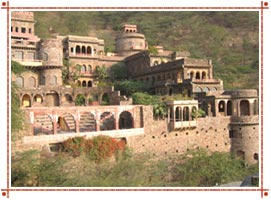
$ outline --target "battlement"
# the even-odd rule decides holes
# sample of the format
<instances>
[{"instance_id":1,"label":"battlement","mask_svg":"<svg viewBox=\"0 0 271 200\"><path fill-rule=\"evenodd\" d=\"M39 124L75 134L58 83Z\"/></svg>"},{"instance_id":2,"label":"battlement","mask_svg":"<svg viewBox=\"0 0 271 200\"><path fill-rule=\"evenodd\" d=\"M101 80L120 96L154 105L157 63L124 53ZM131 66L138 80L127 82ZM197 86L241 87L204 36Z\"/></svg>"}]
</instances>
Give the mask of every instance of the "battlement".
<instances>
[{"instance_id":1,"label":"battlement","mask_svg":"<svg viewBox=\"0 0 271 200\"><path fill-rule=\"evenodd\" d=\"M212 64L211 60L203 59L186 58L185 58L184 59L184 65L187 66L198 66L196 67L201 66L210 66Z\"/></svg>"},{"instance_id":2,"label":"battlement","mask_svg":"<svg viewBox=\"0 0 271 200\"><path fill-rule=\"evenodd\" d=\"M14 11L15 12L11 12L11 19L13 20L28 21L34 22L34 16L33 12L28 12Z\"/></svg>"}]
</instances>

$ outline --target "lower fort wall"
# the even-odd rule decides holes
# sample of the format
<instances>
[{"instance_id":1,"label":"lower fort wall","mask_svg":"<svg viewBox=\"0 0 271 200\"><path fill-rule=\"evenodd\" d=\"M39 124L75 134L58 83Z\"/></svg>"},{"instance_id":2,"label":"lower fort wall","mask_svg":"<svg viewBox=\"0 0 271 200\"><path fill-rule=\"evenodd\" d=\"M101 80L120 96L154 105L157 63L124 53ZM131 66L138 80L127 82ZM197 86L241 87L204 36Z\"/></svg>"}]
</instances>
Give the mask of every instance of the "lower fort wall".
<instances>
[{"instance_id":1,"label":"lower fort wall","mask_svg":"<svg viewBox=\"0 0 271 200\"><path fill-rule=\"evenodd\" d=\"M127 138L128 145L137 153L148 152L154 155L163 156L168 154L173 155L182 154L193 149L206 149L211 151L230 152L231 148L231 141L229 137L229 125L230 119L229 117L211 118L199 118L197 121L197 127L175 130L171 132L167 132L167 120L153 120L152 116L145 112L145 134L140 136L130 137Z\"/></svg>"}]
</instances>

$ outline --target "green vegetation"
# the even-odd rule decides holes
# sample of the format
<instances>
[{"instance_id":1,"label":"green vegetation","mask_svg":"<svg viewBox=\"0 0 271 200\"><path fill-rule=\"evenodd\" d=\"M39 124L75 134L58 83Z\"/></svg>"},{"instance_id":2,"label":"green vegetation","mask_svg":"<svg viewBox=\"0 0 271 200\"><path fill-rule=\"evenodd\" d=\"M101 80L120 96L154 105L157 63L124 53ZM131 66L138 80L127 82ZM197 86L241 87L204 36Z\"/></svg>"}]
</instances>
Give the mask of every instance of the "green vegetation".
<instances>
[{"instance_id":1,"label":"green vegetation","mask_svg":"<svg viewBox=\"0 0 271 200\"><path fill-rule=\"evenodd\" d=\"M142 154L138 155L127 151L122 156L117 159L104 160L98 163L90 159L89 155L84 154L74 157L67 153L56 153L53 157L52 153L47 155L34 151L28 151L12 156L11 179L12 186L17 187L23 186L50 187L109 187L170 187L213 186L217 184L221 184L236 181L241 181L246 176L254 173L258 171L257 165L247 168L244 164L242 160L235 158L228 154L216 152L211 154L201 150L196 150L183 155L175 155L171 161L164 159L159 160L155 159L151 156ZM108 145L104 142L103 146Z\"/></svg>"},{"instance_id":2,"label":"green vegetation","mask_svg":"<svg viewBox=\"0 0 271 200\"><path fill-rule=\"evenodd\" d=\"M216 78L221 78L224 82L225 89L246 88L258 88L259 72L259 30L259 13L255 11L233 11L217 12L213 11L203 12L192 12L188 11L182 12L144 12L140 11L134 12L118 12L101 11L97 12L35 12L35 19L37 22L35 25L35 30L38 36L42 38L51 37L56 33L63 35L73 35L94 36L105 40L105 51L115 51L114 39L122 24L137 24L139 32L145 34L149 47L150 52L155 53L153 46L158 45L164 46L165 49L179 51L187 50L191 53L191 57L212 59L214 67L214 74Z\"/></svg>"},{"instance_id":3,"label":"green vegetation","mask_svg":"<svg viewBox=\"0 0 271 200\"><path fill-rule=\"evenodd\" d=\"M85 104L85 96L82 94L80 94L76 96L75 101L75 105L78 106L84 106Z\"/></svg>"},{"instance_id":4,"label":"green vegetation","mask_svg":"<svg viewBox=\"0 0 271 200\"><path fill-rule=\"evenodd\" d=\"M75 86L76 83L75 82L79 77L81 71L81 67L80 65L76 65L75 69L72 71L70 66L72 65L67 61L69 60L63 59L62 77L63 84L67 85L71 85Z\"/></svg>"},{"instance_id":5,"label":"green vegetation","mask_svg":"<svg viewBox=\"0 0 271 200\"><path fill-rule=\"evenodd\" d=\"M17 94L17 90L18 88L15 82L12 82L11 87L11 125L12 139L13 141L19 139L20 137L19 131L24 128L24 113L20 108L20 100L18 95ZM16 75L18 75L26 71L26 70L23 66L18 63L14 61L12 61L11 64L11 71Z\"/></svg>"}]
</instances>

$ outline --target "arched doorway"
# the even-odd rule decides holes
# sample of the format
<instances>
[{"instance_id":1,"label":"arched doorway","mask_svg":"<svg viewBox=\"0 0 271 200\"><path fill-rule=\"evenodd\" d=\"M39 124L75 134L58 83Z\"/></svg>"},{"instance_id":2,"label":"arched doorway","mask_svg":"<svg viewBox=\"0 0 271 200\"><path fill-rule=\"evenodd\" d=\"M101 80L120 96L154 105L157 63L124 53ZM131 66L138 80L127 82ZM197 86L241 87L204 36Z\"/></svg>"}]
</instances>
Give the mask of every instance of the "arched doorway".
<instances>
[{"instance_id":1,"label":"arched doorway","mask_svg":"<svg viewBox=\"0 0 271 200\"><path fill-rule=\"evenodd\" d=\"M232 109L233 111L232 102L230 99L227 103L227 114L228 116L232 115Z\"/></svg>"},{"instance_id":2,"label":"arched doorway","mask_svg":"<svg viewBox=\"0 0 271 200\"><path fill-rule=\"evenodd\" d=\"M218 111L220 115L225 115L225 101L223 100L221 100L218 105Z\"/></svg>"},{"instance_id":3,"label":"arched doorway","mask_svg":"<svg viewBox=\"0 0 271 200\"><path fill-rule=\"evenodd\" d=\"M24 94L22 98L22 106L25 107L31 107L31 99L29 95L28 94Z\"/></svg>"},{"instance_id":4,"label":"arched doorway","mask_svg":"<svg viewBox=\"0 0 271 200\"><path fill-rule=\"evenodd\" d=\"M128 129L133 128L133 118L131 113L127 111L124 111L120 114L119 119L119 129Z\"/></svg>"},{"instance_id":5,"label":"arched doorway","mask_svg":"<svg viewBox=\"0 0 271 200\"><path fill-rule=\"evenodd\" d=\"M80 46L78 44L76 47L76 54L80 54L81 53Z\"/></svg>"},{"instance_id":6,"label":"arched doorway","mask_svg":"<svg viewBox=\"0 0 271 200\"><path fill-rule=\"evenodd\" d=\"M240 115L242 116L246 115L250 115L250 113L249 108L250 110L249 101L247 100L241 100L240 105Z\"/></svg>"},{"instance_id":7,"label":"arched doorway","mask_svg":"<svg viewBox=\"0 0 271 200\"><path fill-rule=\"evenodd\" d=\"M40 103L40 105L43 101L43 99L41 95L38 94L34 96L34 102L36 103Z\"/></svg>"},{"instance_id":8,"label":"arched doorway","mask_svg":"<svg viewBox=\"0 0 271 200\"><path fill-rule=\"evenodd\" d=\"M109 112L105 112L101 114L100 119L100 129L101 131L108 130L114 130L115 128L115 119L113 113Z\"/></svg>"},{"instance_id":9,"label":"arched doorway","mask_svg":"<svg viewBox=\"0 0 271 200\"><path fill-rule=\"evenodd\" d=\"M202 79L206 79L206 72L204 70L202 73Z\"/></svg>"},{"instance_id":10,"label":"arched doorway","mask_svg":"<svg viewBox=\"0 0 271 200\"><path fill-rule=\"evenodd\" d=\"M54 92L52 93L47 93L46 96L45 102L46 100L46 106L50 107L53 106L59 106L59 97L58 93Z\"/></svg>"}]
</instances>

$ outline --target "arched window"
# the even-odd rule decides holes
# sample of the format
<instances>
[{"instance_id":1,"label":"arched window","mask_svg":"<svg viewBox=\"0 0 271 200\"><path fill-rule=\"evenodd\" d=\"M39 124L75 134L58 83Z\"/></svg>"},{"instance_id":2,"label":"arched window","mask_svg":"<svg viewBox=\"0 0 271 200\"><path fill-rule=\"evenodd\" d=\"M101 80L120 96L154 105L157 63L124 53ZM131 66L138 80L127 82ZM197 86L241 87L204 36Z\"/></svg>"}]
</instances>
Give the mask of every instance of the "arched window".
<instances>
[{"instance_id":1,"label":"arched window","mask_svg":"<svg viewBox=\"0 0 271 200\"><path fill-rule=\"evenodd\" d=\"M100 119L100 129L101 131L108 130L114 130L115 128L115 118L113 114L114 113L109 112L105 112L101 114Z\"/></svg>"},{"instance_id":2,"label":"arched window","mask_svg":"<svg viewBox=\"0 0 271 200\"><path fill-rule=\"evenodd\" d=\"M34 96L34 102L38 103L42 103L43 101L43 99L41 95L38 94Z\"/></svg>"},{"instance_id":3,"label":"arched window","mask_svg":"<svg viewBox=\"0 0 271 200\"><path fill-rule=\"evenodd\" d=\"M81 81L78 80L77 83L78 86L81 86Z\"/></svg>"},{"instance_id":4,"label":"arched window","mask_svg":"<svg viewBox=\"0 0 271 200\"><path fill-rule=\"evenodd\" d=\"M190 79L193 79L194 77L194 71L191 71L190 74Z\"/></svg>"},{"instance_id":5,"label":"arched window","mask_svg":"<svg viewBox=\"0 0 271 200\"><path fill-rule=\"evenodd\" d=\"M87 54L92 54L92 50L90 46L88 46L87 49Z\"/></svg>"},{"instance_id":6,"label":"arched window","mask_svg":"<svg viewBox=\"0 0 271 200\"><path fill-rule=\"evenodd\" d=\"M227 103L227 115L232 115L233 105L232 107L232 102L230 99Z\"/></svg>"},{"instance_id":7,"label":"arched window","mask_svg":"<svg viewBox=\"0 0 271 200\"><path fill-rule=\"evenodd\" d=\"M202 73L202 79L206 79L206 72L204 70Z\"/></svg>"},{"instance_id":8,"label":"arched window","mask_svg":"<svg viewBox=\"0 0 271 200\"><path fill-rule=\"evenodd\" d=\"M90 74L92 71L92 66L90 65L89 64L87 70Z\"/></svg>"},{"instance_id":9,"label":"arched window","mask_svg":"<svg viewBox=\"0 0 271 200\"><path fill-rule=\"evenodd\" d=\"M224 102L223 100L219 102L218 107L218 112L221 113L225 113L225 100Z\"/></svg>"},{"instance_id":10,"label":"arched window","mask_svg":"<svg viewBox=\"0 0 271 200\"><path fill-rule=\"evenodd\" d=\"M200 78L200 72L196 72L196 77L195 77L198 81Z\"/></svg>"},{"instance_id":11,"label":"arched window","mask_svg":"<svg viewBox=\"0 0 271 200\"><path fill-rule=\"evenodd\" d=\"M84 46L82 46L82 54L86 54L86 47Z\"/></svg>"},{"instance_id":12,"label":"arched window","mask_svg":"<svg viewBox=\"0 0 271 200\"><path fill-rule=\"evenodd\" d=\"M205 92L209 92L211 90L207 87L204 87L203 90Z\"/></svg>"},{"instance_id":13,"label":"arched window","mask_svg":"<svg viewBox=\"0 0 271 200\"><path fill-rule=\"evenodd\" d=\"M33 88L36 87L36 79L35 78L31 76L29 79L29 87Z\"/></svg>"},{"instance_id":14,"label":"arched window","mask_svg":"<svg viewBox=\"0 0 271 200\"><path fill-rule=\"evenodd\" d=\"M82 83L82 86L85 87L86 87L86 83L85 79Z\"/></svg>"},{"instance_id":15,"label":"arched window","mask_svg":"<svg viewBox=\"0 0 271 200\"><path fill-rule=\"evenodd\" d=\"M92 87L92 81L88 81L88 87Z\"/></svg>"},{"instance_id":16,"label":"arched window","mask_svg":"<svg viewBox=\"0 0 271 200\"><path fill-rule=\"evenodd\" d=\"M183 108L183 121L189 121L189 106L188 108L187 106Z\"/></svg>"},{"instance_id":17,"label":"arched window","mask_svg":"<svg viewBox=\"0 0 271 200\"><path fill-rule=\"evenodd\" d=\"M86 71L86 66L84 65L82 65L81 69L81 73L85 73Z\"/></svg>"},{"instance_id":18,"label":"arched window","mask_svg":"<svg viewBox=\"0 0 271 200\"><path fill-rule=\"evenodd\" d=\"M16 77L16 85L19 87L24 87L24 78L20 76L18 77Z\"/></svg>"},{"instance_id":19,"label":"arched window","mask_svg":"<svg viewBox=\"0 0 271 200\"><path fill-rule=\"evenodd\" d=\"M80 54L81 53L80 46L78 44L76 47L76 54Z\"/></svg>"},{"instance_id":20,"label":"arched window","mask_svg":"<svg viewBox=\"0 0 271 200\"><path fill-rule=\"evenodd\" d=\"M240 103L240 114L241 116L246 115L250 115L250 113L249 108L250 110L249 101L247 100L242 100Z\"/></svg>"}]
</instances>

